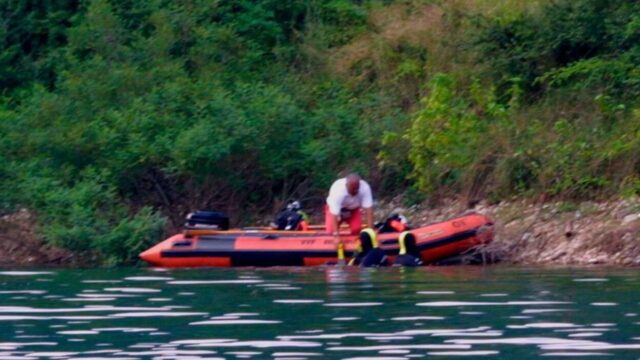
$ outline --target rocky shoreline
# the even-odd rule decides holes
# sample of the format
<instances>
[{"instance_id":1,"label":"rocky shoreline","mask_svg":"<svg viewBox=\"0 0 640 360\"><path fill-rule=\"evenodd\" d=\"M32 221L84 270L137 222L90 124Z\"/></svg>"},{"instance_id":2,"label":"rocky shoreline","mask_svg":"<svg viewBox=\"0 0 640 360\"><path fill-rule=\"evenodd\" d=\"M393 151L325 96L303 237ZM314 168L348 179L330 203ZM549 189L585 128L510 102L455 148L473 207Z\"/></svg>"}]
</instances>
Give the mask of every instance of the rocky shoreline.
<instances>
[{"instance_id":1,"label":"rocky shoreline","mask_svg":"<svg viewBox=\"0 0 640 360\"><path fill-rule=\"evenodd\" d=\"M511 264L579 266L593 265L616 266L640 266L640 197L596 202L537 202L529 200L505 201L492 205L482 201L469 207L464 201L450 201L445 205L427 209L415 206L407 209L390 206L386 209L402 212L416 224L422 224L441 221L472 210L490 216L495 222L495 240L488 246L481 250L483 257L488 260Z\"/></svg>"},{"instance_id":2,"label":"rocky shoreline","mask_svg":"<svg viewBox=\"0 0 640 360\"><path fill-rule=\"evenodd\" d=\"M63 266L70 266L79 263L72 252L46 244L37 234L37 228L35 219L33 215L25 209L16 212L0 216L0 267Z\"/></svg>"},{"instance_id":3,"label":"rocky shoreline","mask_svg":"<svg viewBox=\"0 0 640 360\"><path fill-rule=\"evenodd\" d=\"M482 201L469 206L467 202L460 200L449 200L438 206L413 206L408 208L399 206L401 199L395 199L381 204L376 211L376 218L383 218L394 211L406 216L412 224L427 224L451 218L472 210L489 216L495 221L495 239L490 245L480 250L481 258L487 262L525 265L600 266L640 266L640 197L624 199L596 202L539 202L519 199L492 204ZM34 218L27 210L20 211L0 217L0 267L25 266L72 266L84 263L71 252L45 244L37 235Z\"/></svg>"}]
</instances>

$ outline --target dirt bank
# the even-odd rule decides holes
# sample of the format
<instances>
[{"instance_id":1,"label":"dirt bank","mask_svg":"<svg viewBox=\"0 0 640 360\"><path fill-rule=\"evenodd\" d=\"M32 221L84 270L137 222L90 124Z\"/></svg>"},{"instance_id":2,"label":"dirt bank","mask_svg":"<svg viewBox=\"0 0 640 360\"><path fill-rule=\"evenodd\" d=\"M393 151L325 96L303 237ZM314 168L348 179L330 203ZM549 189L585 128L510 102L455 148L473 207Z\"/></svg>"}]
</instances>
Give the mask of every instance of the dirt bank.
<instances>
[{"instance_id":1,"label":"dirt bank","mask_svg":"<svg viewBox=\"0 0 640 360\"><path fill-rule=\"evenodd\" d=\"M464 201L452 200L438 207L421 206L405 207L400 206L401 200L397 199L382 204L376 211L376 218L382 218L392 212L401 212L415 225L441 221L469 211L474 211L488 215L494 219L496 233L494 242L482 251L487 258L515 264L575 265L593 265L640 266L640 198L636 198L596 202L569 203L565 202L548 202L540 203L523 200L505 201L491 206L482 200L471 208ZM44 244L35 231L35 221L27 211L23 210L16 213L0 217L0 266L50 266L79 264L73 253Z\"/></svg>"},{"instance_id":2,"label":"dirt bank","mask_svg":"<svg viewBox=\"0 0 640 360\"><path fill-rule=\"evenodd\" d=\"M35 220L31 214L26 210L22 210L15 213L6 215L0 217L0 267L8 267L49 266L71 265L75 263L74 255L71 252L51 246L45 244L36 232Z\"/></svg>"},{"instance_id":3,"label":"dirt bank","mask_svg":"<svg viewBox=\"0 0 640 360\"><path fill-rule=\"evenodd\" d=\"M432 208L417 207L404 208L387 204L384 211L400 210L416 224L441 221L471 210L488 215L494 219L496 232L494 242L483 251L488 257L515 264L575 265L590 265L594 264L624 266L640 266L640 198L636 198L596 202L569 203L565 202L549 202L539 203L523 200L505 201L494 205L490 205L482 201L471 207L461 201L450 201L445 205Z\"/></svg>"}]
</instances>

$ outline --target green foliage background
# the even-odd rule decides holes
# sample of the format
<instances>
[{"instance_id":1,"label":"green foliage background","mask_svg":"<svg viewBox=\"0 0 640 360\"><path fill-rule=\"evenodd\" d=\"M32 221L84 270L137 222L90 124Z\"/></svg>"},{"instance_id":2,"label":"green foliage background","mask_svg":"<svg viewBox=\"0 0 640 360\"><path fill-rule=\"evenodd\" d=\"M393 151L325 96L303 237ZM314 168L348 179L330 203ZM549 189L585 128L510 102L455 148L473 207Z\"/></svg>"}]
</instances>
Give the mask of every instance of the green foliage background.
<instances>
[{"instance_id":1,"label":"green foliage background","mask_svg":"<svg viewBox=\"0 0 640 360\"><path fill-rule=\"evenodd\" d=\"M490 1L432 0L376 1L264 0L260 1L0 0L0 211L9 212L23 206L37 214L44 239L109 265L133 262L140 251L179 225L186 212L204 207L230 211L236 223L255 221L254 215L277 210L288 198L296 197L319 209L329 185L345 168L362 172L374 185L378 197L406 192L409 200L444 198L454 194L497 201L510 196L548 195L567 199L640 194L640 3L629 0Z\"/></svg>"}]
</instances>

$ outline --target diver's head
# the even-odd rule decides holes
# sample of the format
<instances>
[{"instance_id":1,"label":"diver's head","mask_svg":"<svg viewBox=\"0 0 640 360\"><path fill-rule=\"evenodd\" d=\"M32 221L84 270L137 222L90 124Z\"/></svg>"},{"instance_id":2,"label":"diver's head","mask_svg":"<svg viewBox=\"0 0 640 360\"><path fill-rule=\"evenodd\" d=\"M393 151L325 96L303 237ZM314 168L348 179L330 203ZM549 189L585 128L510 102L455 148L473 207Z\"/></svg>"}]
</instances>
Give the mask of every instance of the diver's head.
<instances>
[{"instance_id":1,"label":"diver's head","mask_svg":"<svg viewBox=\"0 0 640 360\"><path fill-rule=\"evenodd\" d=\"M415 235L408 231L405 231L400 234L398 241L400 249L399 251L399 255L409 254L416 255L418 252Z\"/></svg>"},{"instance_id":2,"label":"diver's head","mask_svg":"<svg viewBox=\"0 0 640 360\"><path fill-rule=\"evenodd\" d=\"M374 230L370 228L366 228L361 231L359 236L362 252L366 252L374 248L378 248L377 234Z\"/></svg>"}]
</instances>

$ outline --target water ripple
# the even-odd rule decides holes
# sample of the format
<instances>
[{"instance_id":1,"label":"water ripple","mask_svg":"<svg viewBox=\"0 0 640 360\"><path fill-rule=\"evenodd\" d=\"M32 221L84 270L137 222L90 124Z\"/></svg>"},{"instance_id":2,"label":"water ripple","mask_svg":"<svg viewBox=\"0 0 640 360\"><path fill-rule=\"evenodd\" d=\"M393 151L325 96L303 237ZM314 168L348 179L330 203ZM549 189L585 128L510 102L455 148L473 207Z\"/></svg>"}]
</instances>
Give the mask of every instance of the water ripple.
<instances>
[{"instance_id":1,"label":"water ripple","mask_svg":"<svg viewBox=\"0 0 640 360\"><path fill-rule=\"evenodd\" d=\"M56 332L59 334L66 335L94 335L99 334L99 332L94 330L66 330L64 331L60 331Z\"/></svg>"},{"instance_id":2,"label":"water ripple","mask_svg":"<svg viewBox=\"0 0 640 360\"><path fill-rule=\"evenodd\" d=\"M0 349L5 350L13 350L17 349L21 347L30 346L55 346L59 344L56 342L29 342L25 343L15 342L0 342Z\"/></svg>"},{"instance_id":3,"label":"water ripple","mask_svg":"<svg viewBox=\"0 0 640 360\"><path fill-rule=\"evenodd\" d=\"M236 279L237 280L182 280L168 281L167 284L178 285L216 285L237 284L256 284L263 283L263 280L241 279L240 280Z\"/></svg>"},{"instance_id":4,"label":"water ripple","mask_svg":"<svg viewBox=\"0 0 640 360\"><path fill-rule=\"evenodd\" d=\"M34 357L41 358L39 357L52 358L60 358L60 357L64 358L76 355L79 354L76 352L31 352L33 353L28 353L24 355L27 357Z\"/></svg>"},{"instance_id":5,"label":"water ripple","mask_svg":"<svg viewBox=\"0 0 640 360\"><path fill-rule=\"evenodd\" d=\"M538 323L531 323L523 325L509 325L506 327L513 329L529 329L533 328L537 329L558 328L575 328L581 326L571 323L563 323L557 322L559 323L547 322L540 322Z\"/></svg>"},{"instance_id":6,"label":"water ripple","mask_svg":"<svg viewBox=\"0 0 640 360\"><path fill-rule=\"evenodd\" d=\"M119 307L107 305L90 305L80 308L38 308L22 306L0 306L0 313L64 313L87 312L123 311L169 311L175 308L167 306L163 307Z\"/></svg>"},{"instance_id":7,"label":"water ripple","mask_svg":"<svg viewBox=\"0 0 640 360\"><path fill-rule=\"evenodd\" d=\"M17 315L0 315L0 321L10 321L33 320L96 320L107 319L107 316L39 316Z\"/></svg>"},{"instance_id":8,"label":"water ripple","mask_svg":"<svg viewBox=\"0 0 640 360\"><path fill-rule=\"evenodd\" d=\"M194 340L182 340L170 342L173 344L185 345L189 347L249 347L262 348L293 347L299 347L303 348L312 347L319 347L323 345L321 343L305 341L268 340L244 341L217 339L196 339Z\"/></svg>"},{"instance_id":9,"label":"water ripple","mask_svg":"<svg viewBox=\"0 0 640 360\"><path fill-rule=\"evenodd\" d=\"M216 319L212 320L208 320L188 323L191 325L234 325L257 324L275 324L282 323L282 321L276 320L270 320L248 319L235 319L223 320Z\"/></svg>"},{"instance_id":10,"label":"water ripple","mask_svg":"<svg viewBox=\"0 0 640 360\"><path fill-rule=\"evenodd\" d=\"M539 346L541 349L550 350L619 350L636 349L640 349L640 344L613 344L602 342L595 342L585 341L577 343L572 343L568 341L563 343L547 344Z\"/></svg>"},{"instance_id":11,"label":"water ripple","mask_svg":"<svg viewBox=\"0 0 640 360\"><path fill-rule=\"evenodd\" d=\"M544 353L540 355L543 356L553 356L574 357L595 356L610 356L613 354L598 352L547 352L549 353Z\"/></svg>"},{"instance_id":12,"label":"water ripple","mask_svg":"<svg viewBox=\"0 0 640 360\"><path fill-rule=\"evenodd\" d=\"M325 339L340 339L358 337L362 338L371 337L385 337L406 336L427 335L436 336L450 334L454 333L459 335L462 334L472 336L475 334L491 334L485 336L501 336L494 331L489 327L475 327L477 328L461 329L419 329L405 330L396 332L384 333L359 332L326 334L322 333L318 334L300 335L284 335L278 336L279 339L290 340L302 340Z\"/></svg>"},{"instance_id":13,"label":"water ripple","mask_svg":"<svg viewBox=\"0 0 640 360\"><path fill-rule=\"evenodd\" d=\"M586 340L578 340L558 338L542 337L515 337L511 338L502 338L486 340L474 339L460 339L448 340L447 342L454 344L475 345L494 345L501 344L524 345L537 345L544 350L575 350L580 351L584 350L588 351L593 350L605 350L628 349L640 349L640 344L611 344L604 342L597 342Z\"/></svg>"},{"instance_id":14,"label":"water ripple","mask_svg":"<svg viewBox=\"0 0 640 360\"><path fill-rule=\"evenodd\" d=\"M573 333L568 335L570 337L595 337L600 336L604 333L598 332L581 332L577 333Z\"/></svg>"},{"instance_id":15,"label":"water ripple","mask_svg":"<svg viewBox=\"0 0 640 360\"><path fill-rule=\"evenodd\" d=\"M360 319L359 317L335 317L331 319L334 321L354 321Z\"/></svg>"},{"instance_id":16,"label":"water ripple","mask_svg":"<svg viewBox=\"0 0 640 360\"><path fill-rule=\"evenodd\" d=\"M117 298L129 298L138 297L141 295L130 294L108 293L84 293L80 294L77 294L78 297L87 298L100 298L104 297Z\"/></svg>"},{"instance_id":17,"label":"water ripple","mask_svg":"<svg viewBox=\"0 0 640 360\"><path fill-rule=\"evenodd\" d=\"M206 315L209 313L201 312L126 312L122 313L109 314L109 318L139 318L154 317L152 318L159 317L172 317L195 316L201 316Z\"/></svg>"},{"instance_id":18,"label":"water ripple","mask_svg":"<svg viewBox=\"0 0 640 360\"><path fill-rule=\"evenodd\" d=\"M157 331L157 329L155 328L149 328L127 327L112 327L110 328L98 328L92 329L92 330L100 332L120 332L129 333L148 332Z\"/></svg>"},{"instance_id":19,"label":"water ripple","mask_svg":"<svg viewBox=\"0 0 640 360\"><path fill-rule=\"evenodd\" d=\"M300 356L304 357L315 356L323 356L323 354L322 353L302 352L274 352L271 356L277 357L281 357Z\"/></svg>"},{"instance_id":20,"label":"water ripple","mask_svg":"<svg viewBox=\"0 0 640 360\"><path fill-rule=\"evenodd\" d=\"M5 294L9 295L14 294L22 294L37 295L41 295L46 293L46 291L42 290L12 290L8 291L0 291L0 294Z\"/></svg>"},{"instance_id":21,"label":"water ripple","mask_svg":"<svg viewBox=\"0 0 640 360\"><path fill-rule=\"evenodd\" d=\"M380 306L384 304L381 302L344 302L342 303L327 303L323 304L323 306L332 307L363 307Z\"/></svg>"},{"instance_id":22,"label":"water ripple","mask_svg":"<svg viewBox=\"0 0 640 360\"><path fill-rule=\"evenodd\" d=\"M468 349L472 347L468 345L460 345L456 344L452 345L442 344L395 344L393 345L384 345L362 346L342 346L328 347L327 350L334 351L374 351L385 350L408 349L440 349L459 350Z\"/></svg>"},{"instance_id":23,"label":"water ripple","mask_svg":"<svg viewBox=\"0 0 640 360\"><path fill-rule=\"evenodd\" d=\"M116 300L116 297L96 297L94 298L67 298L61 299L62 301L73 302L99 302L112 301Z\"/></svg>"},{"instance_id":24,"label":"water ripple","mask_svg":"<svg viewBox=\"0 0 640 360\"><path fill-rule=\"evenodd\" d=\"M125 288L106 288L103 290L108 291L116 292L131 293L157 293L162 291L158 289L148 288L141 288L127 287Z\"/></svg>"},{"instance_id":25,"label":"water ripple","mask_svg":"<svg viewBox=\"0 0 640 360\"><path fill-rule=\"evenodd\" d=\"M46 271L0 271L0 275L13 276L24 276L43 275L50 275L55 274L54 272Z\"/></svg>"},{"instance_id":26,"label":"water ripple","mask_svg":"<svg viewBox=\"0 0 640 360\"><path fill-rule=\"evenodd\" d=\"M168 356L172 357L181 356L206 355L216 354L214 351L200 350L189 350L167 349L153 349L155 350L135 352L126 351L115 353L115 355L134 356ZM207 358L210 359L225 359L223 358Z\"/></svg>"},{"instance_id":27,"label":"water ripple","mask_svg":"<svg viewBox=\"0 0 640 360\"><path fill-rule=\"evenodd\" d=\"M445 318L446 317L438 316L407 316L405 317L395 317L391 318L391 320L396 321L411 321L430 320L444 320Z\"/></svg>"},{"instance_id":28,"label":"water ripple","mask_svg":"<svg viewBox=\"0 0 640 360\"><path fill-rule=\"evenodd\" d=\"M561 312L574 311L576 310L568 309L526 309L522 310L523 315L524 314L535 314L550 313Z\"/></svg>"},{"instance_id":29,"label":"water ripple","mask_svg":"<svg viewBox=\"0 0 640 360\"><path fill-rule=\"evenodd\" d=\"M171 277L151 276L132 276L130 277L125 277L124 280L133 281L167 281L175 279Z\"/></svg>"},{"instance_id":30,"label":"water ripple","mask_svg":"<svg viewBox=\"0 0 640 360\"><path fill-rule=\"evenodd\" d=\"M364 339L373 341L386 342L397 340L410 340L414 339L413 337L409 336L378 336L374 337L365 337Z\"/></svg>"},{"instance_id":31,"label":"water ripple","mask_svg":"<svg viewBox=\"0 0 640 360\"><path fill-rule=\"evenodd\" d=\"M306 304L317 303L321 303L325 302L323 300L307 299L277 299L273 301L274 303L291 304Z\"/></svg>"},{"instance_id":32,"label":"water ripple","mask_svg":"<svg viewBox=\"0 0 640 360\"><path fill-rule=\"evenodd\" d=\"M454 351L432 352L428 352L427 354L431 356L482 356L495 355L499 354L499 351L489 350L479 350L477 351Z\"/></svg>"},{"instance_id":33,"label":"water ripple","mask_svg":"<svg viewBox=\"0 0 640 360\"><path fill-rule=\"evenodd\" d=\"M556 301L518 301L496 302L482 302L460 301L434 301L432 302L423 302L415 304L418 306L443 307L466 306L517 306L540 305L548 305L569 304L573 304L572 302Z\"/></svg>"}]
</instances>

